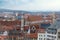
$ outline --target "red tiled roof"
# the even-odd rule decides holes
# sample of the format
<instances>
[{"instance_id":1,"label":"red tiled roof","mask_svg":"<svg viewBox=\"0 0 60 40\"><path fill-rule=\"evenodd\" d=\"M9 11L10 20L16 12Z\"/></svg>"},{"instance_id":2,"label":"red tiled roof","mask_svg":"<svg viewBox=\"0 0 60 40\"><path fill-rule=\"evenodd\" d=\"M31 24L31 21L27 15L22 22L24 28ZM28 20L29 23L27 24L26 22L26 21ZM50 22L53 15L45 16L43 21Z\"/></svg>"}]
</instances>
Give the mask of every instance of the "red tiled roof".
<instances>
[{"instance_id":1,"label":"red tiled roof","mask_svg":"<svg viewBox=\"0 0 60 40\"><path fill-rule=\"evenodd\" d=\"M37 38L37 33L31 33L29 34L25 35L29 38Z\"/></svg>"},{"instance_id":2,"label":"red tiled roof","mask_svg":"<svg viewBox=\"0 0 60 40\"><path fill-rule=\"evenodd\" d=\"M10 30L17 29L21 26L17 27L16 26L16 25L20 25L21 23L21 21L17 20L13 21L0 21L1 26L0 29L1 30Z\"/></svg>"},{"instance_id":3,"label":"red tiled roof","mask_svg":"<svg viewBox=\"0 0 60 40\"><path fill-rule=\"evenodd\" d=\"M43 20L52 20L52 18L51 17L47 17Z\"/></svg>"},{"instance_id":4,"label":"red tiled roof","mask_svg":"<svg viewBox=\"0 0 60 40\"><path fill-rule=\"evenodd\" d=\"M37 33L41 32L39 33L45 33L45 29L44 28L40 28L36 30Z\"/></svg>"},{"instance_id":5,"label":"red tiled roof","mask_svg":"<svg viewBox=\"0 0 60 40\"><path fill-rule=\"evenodd\" d=\"M16 21L18 20L14 21L0 21L0 24L3 25L14 25L19 24L20 26L21 22L22 21Z\"/></svg>"},{"instance_id":6,"label":"red tiled roof","mask_svg":"<svg viewBox=\"0 0 60 40\"><path fill-rule=\"evenodd\" d=\"M24 30L28 30L29 28L29 26L24 26Z\"/></svg>"},{"instance_id":7,"label":"red tiled roof","mask_svg":"<svg viewBox=\"0 0 60 40\"><path fill-rule=\"evenodd\" d=\"M14 26L3 26L3 30L13 30L14 28Z\"/></svg>"},{"instance_id":8,"label":"red tiled roof","mask_svg":"<svg viewBox=\"0 0 60 40\"><path fill-rule=\"evenodd\" d=\"M0 36L0 38L7 38L9 36Z\"/></svg>"},{"instance_id":9,"label":"red tiled roof","mask_svg":"<svg viewBox=\"0 0 60 40\"><path fill-rule=\"evenodd\" d=\"M27 20L30 21L41 21L43 19L42 16L38 16L32 15L28 17Z\"/></svg>"},{"instance_id":10,"label":"red tiled roof","mask_svg":"<svg viewBox=\"0 0 60 40\"><path fill-rule=\"evenodd\" d=\"M34 25L36 29L39 29L39 25L37 24L34 24L30 25L30 27L31 29Z\"/></svg>"}]
</instances>

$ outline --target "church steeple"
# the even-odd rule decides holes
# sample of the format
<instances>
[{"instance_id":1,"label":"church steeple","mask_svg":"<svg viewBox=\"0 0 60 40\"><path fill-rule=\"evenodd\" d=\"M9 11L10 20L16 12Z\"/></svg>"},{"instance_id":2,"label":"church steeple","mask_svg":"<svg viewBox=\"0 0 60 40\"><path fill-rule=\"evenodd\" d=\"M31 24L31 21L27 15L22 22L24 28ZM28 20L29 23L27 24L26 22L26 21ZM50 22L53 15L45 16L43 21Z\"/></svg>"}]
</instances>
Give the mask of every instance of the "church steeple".
<instances>
[{"instance_id":1,"label":"church steeple","mask_svg":"<svg viewBox=\"0 0 60 40\"><path fill-rule=\"evenodd\" d=\"M55 12L52 13L53 21L53 25L55 23L56 19Z\"/></svg>"},{"instance_id":2,"label":"church steeple","mask_svg":"<svg viewBox=\"0 0 60 40\"><path fill-rule=\"evenodd\" d=\"M21 19L21 30L25 30L23 29L24 25L24 16L22 12Z\"/></svg>"}]
</instances>

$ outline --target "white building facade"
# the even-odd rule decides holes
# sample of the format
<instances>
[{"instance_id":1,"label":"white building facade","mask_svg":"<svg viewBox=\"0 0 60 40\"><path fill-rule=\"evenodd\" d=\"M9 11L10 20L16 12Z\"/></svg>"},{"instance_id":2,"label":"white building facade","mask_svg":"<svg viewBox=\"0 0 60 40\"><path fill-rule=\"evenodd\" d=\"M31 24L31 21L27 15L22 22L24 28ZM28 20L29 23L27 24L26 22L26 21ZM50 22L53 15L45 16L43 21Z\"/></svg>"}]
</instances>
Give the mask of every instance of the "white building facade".
<instances>
[{"instance_id":1,"label":"white building facade","mask_svg":"<svg viewBox=\"0 0 60 40\"><path fill-rule=\"evenodd\" d=\"M58 39L56 40L60 40L60 28L57 30L57 34L59 35L57 35Z\"/></svg>"},{"instance_id":2,"label":"white building facade","mask_svg":"<svg viewBox=\"0 0 60 40\"><path fill-rule=\"evenodd\" d=\"M45 36L47 36L46 40L57 40L57 29L53 28L48 28L46 33L47 35Z\"/></svg>"},{"instance_id":3,"label":"white building facade","mask_svg":"<svg viewBox=\"0 0 60 40\"><path fill-rule=\"evenodd\" d=\"M46 33L38 33L38 37L37 40L46 40Z\"/></svg>"}]
</instances>

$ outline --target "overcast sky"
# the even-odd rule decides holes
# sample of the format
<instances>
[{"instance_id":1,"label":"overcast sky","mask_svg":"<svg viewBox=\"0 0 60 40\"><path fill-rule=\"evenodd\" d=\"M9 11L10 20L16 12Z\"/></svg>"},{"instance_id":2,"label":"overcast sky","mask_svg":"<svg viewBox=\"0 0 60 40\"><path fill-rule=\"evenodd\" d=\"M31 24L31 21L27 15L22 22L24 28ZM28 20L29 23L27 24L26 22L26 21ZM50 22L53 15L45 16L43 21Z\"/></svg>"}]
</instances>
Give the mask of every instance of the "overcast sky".
<instances>
[{"instance_id":1,"label":"overcast sky","mask_svg":"<svg viewBox=\"0 0 60 40\"><path fill-rule=\"evenodd\" d=\"M3 9L1 8L6 9L18 10L22 10L33 11L60 11L60 0L0 0L0 8Z\"/></svg>"}]
</instances>

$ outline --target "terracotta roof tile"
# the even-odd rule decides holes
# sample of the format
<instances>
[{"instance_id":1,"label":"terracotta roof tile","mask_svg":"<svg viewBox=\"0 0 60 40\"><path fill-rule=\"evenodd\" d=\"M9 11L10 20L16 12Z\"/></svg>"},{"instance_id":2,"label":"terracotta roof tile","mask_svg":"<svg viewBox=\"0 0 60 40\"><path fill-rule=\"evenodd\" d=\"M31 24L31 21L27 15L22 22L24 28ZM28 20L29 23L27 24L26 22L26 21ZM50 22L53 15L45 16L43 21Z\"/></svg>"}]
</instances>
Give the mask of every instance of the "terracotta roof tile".
<instances>
[{"instance_id":1,"label":"terracotta roof tile","mask_svg":"<svg viewBox=\"0 0 60 40\"><path fill-rule=\"evenodd\" d=\"M3 30L13 30L15 28L12 26L3 26Z\"/></svg>"},{"instance_id":2,"label":"terracotta roof tile","mask_svg":"<svg viewBox=\"0 0 60 40\"><path fill-rule=\"evenodd\" d=\"M24 26L24 30L28 30L29 28L29 26Z\"/></svg>"},{"instance_id":3,"label":"terracotta roof tile","mask_svg":"<svg viewBox=\"0 0 60 40\"><path fill-rule=\"evenodd\" d=\"M22 21L0 21L0 24L3 25L14 25L19 24L20 26L21 22Z\"/></svg>"},{"instance_id":4,"label":"terracotta roof tile","mask_svg":"<svg viewBox=\"0 0 60 40\"><path fill-rule=\"evenodd\" d=\"M29 16L27 20L30 21L41 21L43 19L42 16L38 16L33 15Z\"/></svg>"},{"instance_id":5,"label":"terracotta roof tile","mask_svg":"<svg viewBox=\"0 0 60 40\"><path fill-rule=\"evenodd\" d=\"M45 33L45 29L43 28L39 28L41 29L37 29L36 32L39 33Z\"/></svg>"},{"instance_id":6,"label":"terracotta roof tile","mask_svg":"<svg viewBox=\"0 0 60 40\"><path fill-rule=\"evenodd\" d=\"M47 17L43 20L52 20L52 18L51 17Z\"/></svg>"},{"instance_id":7,"label":"terracotta roof tile","mask_svg":"<svg viewBox=\"0 0 60 40\"><path fill-rule=\"evenodd\" d=\"M31 29L34 25L36 29L39 29L39 25L37 24L34 24L30 25L30 27Z\"/></svg>"},{"instance_id":8,"label":"terracotta roof tile","mask_svg":"<svg viewBox=\"0 0 60 40\"><path fill-rule=\"evenodd\" d=\"M12 30L16 28L17 29L21 26L17 27L16 26L21 24L21 21L17 20L14 21L0 21L1 27L0 26L0 31L3 30Z\"/></svg>"},{"instance_id":9,"label":"terracotta roof tile","mask_svg":"<svg viewBox=\"0 0 60 40\"><path fill-rule=\"evenodd\" d=\"M32 33L30 34L25 35L30 38L37 38L37 33Z\"/></svg>"}]
</instances>

